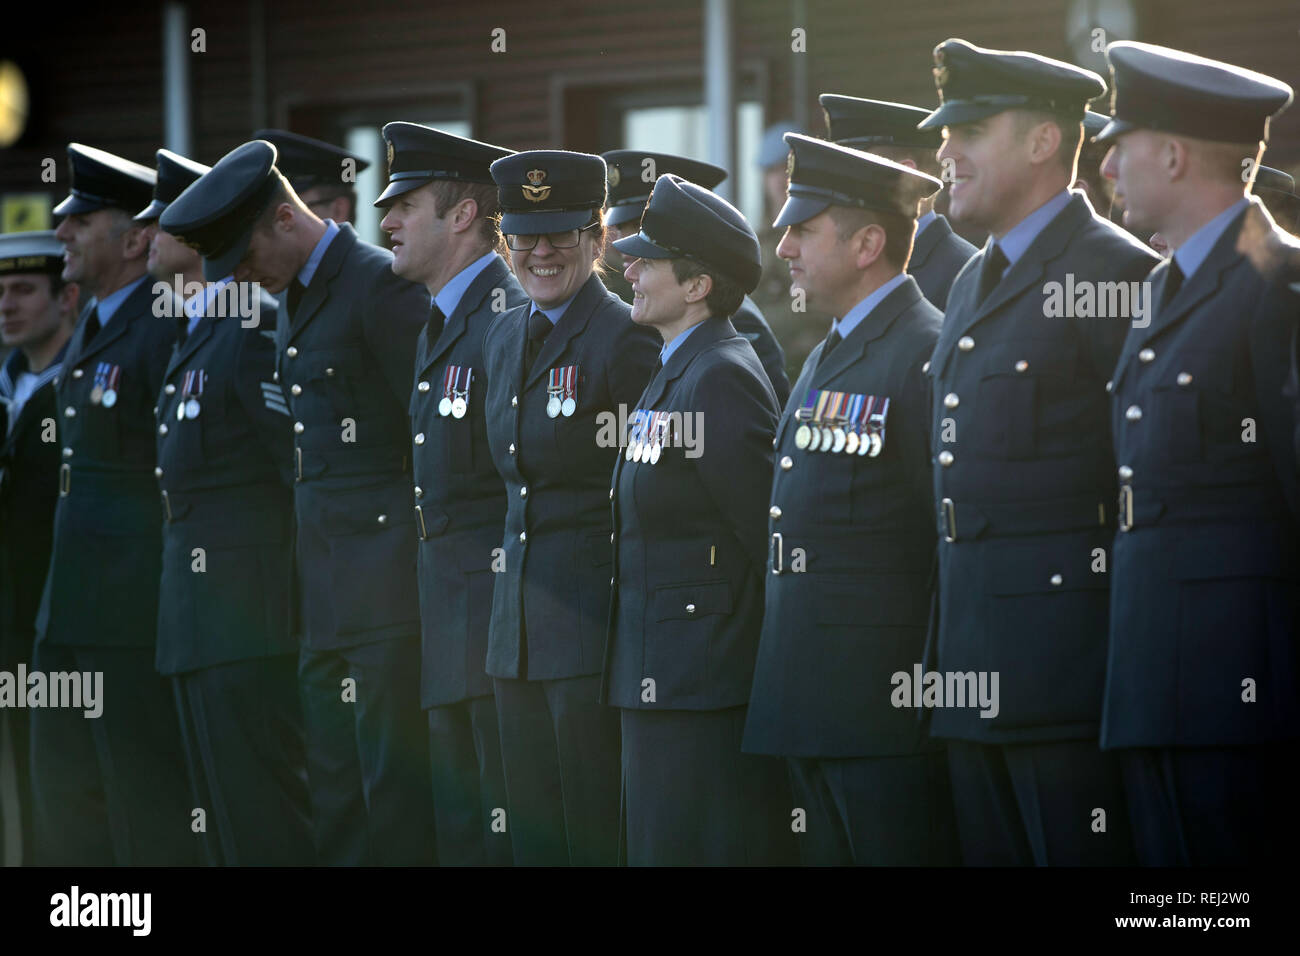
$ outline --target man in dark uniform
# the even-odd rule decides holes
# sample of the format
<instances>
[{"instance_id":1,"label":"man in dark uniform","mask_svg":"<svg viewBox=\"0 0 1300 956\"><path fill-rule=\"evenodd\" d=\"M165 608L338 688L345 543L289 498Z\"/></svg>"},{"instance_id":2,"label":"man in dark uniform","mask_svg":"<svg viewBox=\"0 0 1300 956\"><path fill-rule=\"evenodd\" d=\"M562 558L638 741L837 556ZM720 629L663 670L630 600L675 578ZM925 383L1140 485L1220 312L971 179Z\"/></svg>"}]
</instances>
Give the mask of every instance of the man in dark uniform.
<instances>
[{"instance_id":1,"label":"man in dark uniform","mask_svg":"<svg viewBox=\"0 0 1300 956\"><path fill-rule=\"evenodd\" d=\"M1300 197L1296 193L1294 177L1283 171L1269 166L1257 165L1255 172L1255 177L1251 192L1258 197L1269 211L1277 225L1294 236L1300 234Z\"/></svg>"},{"instance_id":2,"label":"man in dark uniform","mask_svg":"<svg viewBox=\"0 0 1300 956\"><path fill-rule=\"evenodd\" d=\"M641 218L657 176L673 174L711 191L726 178L726 171L717 166L673 155L634 150L612 150L602 154L609 171L609 197L605 219L609 235L605 264L617 271L618 280L611 279L612 272L603 276L607 286L631 306L633 300L631 289L622 273L630 261L613 245L617 240L636 235L640 228ZM789 395L789 379L786 372L784 352L755 302L747 293L731 318L732 326L752 344L769 378L779 403L783 405Z\"/></svg>"},{"instance_id":3,"label":"man in dark uniform","mask_svg":"<svg viewBox=\"0 0 1300 956\"><path fill-rule=\"evenodd\" d=\"M10 673L32 661L35 619L49 561L60 455L55 431L57 416L55 384L77 316L78 285L62 281L63 248L52 232L11 233L0 237L0 342L14 350L0 369L0 404L3 408L3 438L0 442L0 670ZM0 711L0 749L13 758L0 758L0 866L34 863L29 745L29 709L7 707ZM17 833L17 840L6 840L6 831Z\"/></svg>"},{"instance_id":4,"label":"man in dark uniform","mask_svg":"<svg viewBox=\"0 0 1300 956\"><path fill-rule=\"evenodd\" d=\"M1072 192L1085 103L1105 89L1099 75L1030 53L986 50L952 39L935 48L935 76L942 104L922 125L947 130L939 161L952 160L951 216L988 231L992 237L956 278L932 361L934 491L940 535L938 616L930 640L938 674L998 682L1000 698L991 709L947 705L933 712L931 733L949 740L950 768L965 861L970 864L1121 864L1133 858L1117 761L1097 748L1104 672L1109 577L1104 564L1114 531L1113 476L1105 385L1130 323L1144 321L1143 298L1135 287L1157 260L1133 238L1095 214L1084 195ZM1074 309L1076 290L1093 290L1092 308ZM1123 282L1124 297L1096 293ZM1071 287L1069 308L1061 306L1065 286Z\"/></svg>"},{"instance_id":5,"label":"man in dark uniform","mask_svg":"<svg viewBox=\"0 0 1300 956\"><path fill-rule=\"evenodd\" d=\"M497 192L489 165L512 151L408 122L386 124L382 133L390 148L389 184L374 204L387 210L380 227L391 235L395 274L424 284L432 300L429 320L418 339L410 406L422 643L421 702L427 713L439 863L446 865L510 864L511 848L508 831L492 824L506 806L495 699L485 665L493 586L493 550L499 546L506 513L506 492L489 454L484 399L488 386L483 349L484 332L496 315L524 304L527 298L496 249Z\"/></svg>"},{"instance_id":6,"label":"man in dark uniform","mask_svg":"<svg viewBox=\"0 0 1300 956\"><path fill-rule=\"evenodd\" d=\"M78 671L103 673L103 716L88 720L79 709L42 709L32 712L32 771L35 791L37 862L41 864L181 864L197 857L180 735L169 687L154 669L161 548L161 518L155 481L154 404L175 336L174 325L155 316L156 297L146 271L149 230L130 218L151 200L155 172L101 150L70 143L71 194L53 210L65 217L54 234L65 245L64 279L78 282L93 295L67 348L57 390L62 459L51 561L38 617L34 669L45 673Z\"/></svg>"},{"instance_id":7,"label":"man in dark uniform","mask_svg":"<svg viewBox=\"0 0 1300 956\"><path fill-rule=\"evenodd\" d=\"M619 716L597 701L611 595L612 534L608 485L618 446L618 424L649 380L657 351L650 332L632 324L627 305L606 290L594 271L605 244L601 213L606 197L606 165L599 155L541 149L514 154L491 164L513 270L531 301L495 319L486 337L488 440L494 464L506 483L507 513L497 564L486 670L494 680L515 864L606 865L617 861L619 812Z\"/></svg>"},{"instance_id":8,"label":"man in dark uniform","mask_svg":"<svg viewBox=\"0 0 1300 956\"><path fill-rule=\"evenodd\" d=\"M307 732L307 755L318 855L327 863L427 863L433 859L432 809L428 794L427 734L419 705L419 630L415 575L415 536L410 491L407 415L416 337L429 309L423 289L392 274L390 253L358 240L351 226L322 221L304 207L275 165L275 147L256 140L229 153L207 174L224 184L220 190L199 189L202 181L174 202L167 215L205 225L223 252L204 268L211 274L232 271L237 282L256 281L272 294L289 289L276 326L277 377L293 417L296 537L296 608L302 636L298 681ZM358 805L354 779L359 761L365 804Z\"/></svg>"},{"instance_id":9,"label":"man in dark uniform","mask_svg":"<svg viewBox=\"0 0 1300 956\"><path fill-rule=\"evenodd\" d=\"M185 299L191 298L196 288L204 283L202 258L196 250L180 242L163 228L151 228L147 267L150 275L155 279L173 286L172 292ZM135 221L154 227L169 203L210 168L167 149L158 149L156 153L157 181L152 202L134 217Z\"/></svg>"},{"instance_id":10,"label":"man in dark uniform","mask_svg":"<svg viewBox=\"0 0 1300 956\"><path fill-rule=\"evenodd\" d=\"M1294 861L1297 842L1292 780L1300 735L1300 691L1297 686L1300 624L1300 494L1293 448L1294 408L1282 395L1299 308L1300 246L1278 227L1241 181L1242 160L1259 161L1272 118L1292 101L1292 88L1269 76L1162 47L1122 41L1106 49L1114 79L1113 119L1100 138L1114 144L1105 165L1125 203L1126 222L1164 235L1174 254L1150 274L1155 313L1149 325L1131 330L1113 375L1112 423L1119 480L1120 529L1114 544L1110 646L1101 743L1121 760L1140 861L1145 864L1233 866Z\"/></svg>"},{"instance_id":11,"label":"man in dark uniform","mask_svg":"<svg viewBox=\"0 0 1300 956\"><path fill-rule=\"evenodd\" d=\"M769 514L770 568L762 633L744 749L787 756L798 808L806 812L806 832L799 838L802 859L809 864L951 864L958 859L944 747L930 742L914 708L894 703L894 676L921 662L925 639L935 538L929 487L928 392L922 367L933 348L943 317L906 272L918 210L942 183L909 167L859 151L791 134L792 170L788 201L775 221L788 231L777 249L813 306L838 315L829 337L810 356L778 426L775 476Z\"/></svg>"},{"instance_id":12,"label":"man in dark uniform","mask_svg":"<svg viewBox=\"0 0 1300 956\"><path fill-rule=\"evenodd\" d=\"M778 404L757 355L728 319L762 272L758 240L742 214L718 196L679 177L665 173L656 182L637 235L619 240L618 249L632 260L626 272L636 293L631 320L657 331L664 340L658 368L632 414L626 452L616 460L613 477L614 589L601 699L621 709L624 860L633 865L772 865L795 862L788 780L781 760L739 753L762 615L767 540L761 507L768 495L763 481L736 481L736 476L770 471Z\"/></svg>"},{"instance_id":13,"label":"man in dark uniform","mask_svg":"<svg viewBox=\"0 0 1300 956\"><path fill-rule=\"evenodd\" d=\"M1086 110L1083 121L1083 134L1075 181L1072 188L1085 194L1099 215L1119 225L1122 211L1115 206L1113 183L1102 174L1101 165L1108 147L1093 141L1109 120L1109 116L1092 110ZM1147 238L1139 236L1140 241Z\"/></svg>"},{"instance_id":14,"label":"man in dark uniform","mask_svg":"<svg viewBox=\"0 0 1300 956\"><path fill-rule=\"evenodd\" d=\"M353 222L357 204L355 176L371 165L369 161L346 150L323 141L281 129L263 129L254 133L253 138L267 141L276 146L278 153L276 165L307 208L322 220L330 219L340 224Z\"/></svg>"},{"instance_id":15,"label":"man in dark uniform","mask_svg":"<svg viewBox=\"0 0 1300 956\"><path fill-rule=\"evenodd\" d=\"M819 98L825 117L827 138L841 145L877 154L941 180L941 168L934 154L943 142L939 129L918 130L917 126L930 111L902 104L831 94L821 94ZM945 217L933 210L940 193L922 199L916 224L916 234L907 268L926 298L943 311L955 276L976 251L976 247L955 233Z\"/></svg>"},{"instance_id":16,"label":"man in dark uniform","mask_svg":"<svg viewBox=\"0 0 1300 956\"><path fill-rule=\"evenodd\" d=\"M183 203L170 215L170 204L209 169L160 149L154 202L140 216L162 218L164 265L173 249L214 257L199 265L212 282L186 301L177 320L178 342L167 368L158 402L158 475L164 519L157 667L172 681L196 806L206 808L205 854L211 865L302 865L314 862L302 723L296 680L297 647L290 623L292 556L291 432L286 402L273 376L276 302L254 285L237 286L219 260L222 236L185 217ZM208 192L230 187L214 176L195 189Z\"/></svg>"}]
</instances>

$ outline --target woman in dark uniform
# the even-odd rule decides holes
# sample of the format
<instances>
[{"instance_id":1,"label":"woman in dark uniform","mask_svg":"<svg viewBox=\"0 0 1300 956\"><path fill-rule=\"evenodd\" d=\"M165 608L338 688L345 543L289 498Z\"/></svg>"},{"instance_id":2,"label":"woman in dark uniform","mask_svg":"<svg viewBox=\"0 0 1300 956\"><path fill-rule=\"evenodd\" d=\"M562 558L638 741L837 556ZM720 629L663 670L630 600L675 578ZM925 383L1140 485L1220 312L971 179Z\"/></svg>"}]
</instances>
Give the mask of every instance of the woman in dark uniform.
<instances>
[{"instance_id":1,"label":"woman in dark uniform","mask_svg":"<svg viewBox=\"0 0 1300 956\"><path fill-rule=\"evenodd\" d=\"M508 803L507 822L516 864L614 864L617 859L619 795L619 713L597 702L611 592L610 473L619 450L617 423L648 382L657 353L653 336L630 321L628 306L606 290L595 270L605 244L601 213L606 196L606 164L599 156L561 151L529 151L502 158L491 165L503 215L500 224L515 275L532 302L499 316L483 342L487 376L486 408L491 456L507 487L507 514L502 548L492 556L496 576L486 669L494 680Z\"/></svg>"},{"instance_id":2,"label":"woman in dark uniform","mask_svg":"<svg viewBox=\"0 0 1300 956\"><path fill-rule=\"evenodd\" d=\"M614 468L615 588L603 688L604 699L621 709L624 832L627 863L652 865L793 863L796 858L786 769L779 758L741 754L741 743L761 626L773 439L779 411L773 388L753 348L728 319L762 273L758 240L742 215L718 196L677 176L664 175L656 182L638 234L618 241L615 248L634 259L625 271L634 291L632 321L657 330L663 341L659 368L633 411L629 446Z\"/></svg>"}]
</instances>

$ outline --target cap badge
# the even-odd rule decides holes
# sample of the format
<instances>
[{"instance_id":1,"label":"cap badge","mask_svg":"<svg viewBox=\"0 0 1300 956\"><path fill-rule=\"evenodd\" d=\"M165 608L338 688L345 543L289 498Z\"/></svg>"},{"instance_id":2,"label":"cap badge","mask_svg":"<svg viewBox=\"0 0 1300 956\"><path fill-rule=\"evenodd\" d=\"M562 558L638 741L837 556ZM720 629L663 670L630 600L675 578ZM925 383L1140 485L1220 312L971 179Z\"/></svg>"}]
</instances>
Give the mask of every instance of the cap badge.
<instances>
[{"instance_id":1,"label":"cap badge","mask_svg":"<svg viewBox=\"0 0 1300 956\"><path fill-rule=\"evenodd\" d=\"M793 150L788 154L787 163L787 172L788 176L792 177L795 169L796 162Z\"/></svg>"},{"instance_id":2,"label":"cap badge","mask_svg":"<svg viewBox=\"0 0 1300 956\"><path fill-rule=\"evenodd\" d=\"M552 187L539 185L545 180L547 175L546 171L539 168L530 170L526 173L526 177L531 185L525 184L521 186L524 198L532 202L541 202L549 196Z\"/></svg>"},{"instance_id":3,"label":"cap badge","mask_svg":"<svg viewBox=\"0 0 1300 956\"><path fill-rule=\"evenodd\" d=\"M618 166L611 164L608 168L607 180L610 188L616 188L621 181L621 174Z\"/></svg>"},{"instance_id":4,"label":"cap badge","mask_svg":"<svg viewBox=\"0 0 1300 956\"><path fill-rule=\"evenodd\" d=\"M200 245L192 241L187 240L184 236L176 235L174 237L176 241L190 249L203 255L203 250Z\"/></svg>"},{"instance_id":5,"label":"cap badge","mask_svg":"<svg viewBox=\"0 0 1300 956\"><path fill-rule=\"evenodd\" d=\"M390 139L386 144L387 148L387 162L391 170L395 155L394 145Z\"/></svg>"},{"instance_id":6,"label":"cap badge","mask_svg":"<svg viewBox=\"0 0 1300 956\"><path fill-rule=\"evenodd\" d=\"M932 70L936 85L940 90L948 81L950 75L949 68L945 65L944 52L940 49L936 49L934 53L935 66Z\"/></svg>"}]
</instances>

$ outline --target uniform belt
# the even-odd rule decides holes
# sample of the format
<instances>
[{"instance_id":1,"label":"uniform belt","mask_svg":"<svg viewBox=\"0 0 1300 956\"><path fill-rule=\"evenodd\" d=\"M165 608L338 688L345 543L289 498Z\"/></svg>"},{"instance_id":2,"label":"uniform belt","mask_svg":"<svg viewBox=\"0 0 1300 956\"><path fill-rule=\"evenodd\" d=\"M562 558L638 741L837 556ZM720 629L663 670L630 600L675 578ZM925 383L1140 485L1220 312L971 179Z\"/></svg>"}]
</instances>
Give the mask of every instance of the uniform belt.
<instances>
[{"instance_id":1,"label":"uniform belt","mask_svg":"<svg viewBox=\"0 0 1300 956\"><path fill-rule=\"evenodd\" d=\"M1105 503L1096 496L1088 495L1068 498L1005 504L972 504L943 497L938 507L938 534L948 543L979 538L983 536L1034 534L1071 531L1105 527L1107 520Z\"/></svg>"},{"instance_id":2,"label":"uniform belt","mask_svg":"<svg viewBox=\"0 0 1300 956\"><path fill-rule=\"evenodd\" d=\"M245 485L190 491L161 490L160 495L164 519L169 523L186 516L191 519L218 518L224 521L238 522L244 516L265 516L269 513L290 514L293 506L279 484Z\"/></svg>"},{"instance_id":3,"label":"uniform belt","mask_svg":"<svg viewBox=\"0 0 1300 956\"><path fill-rule=\"evenodd\" d=\"M406 451L390 447L386 448L355 450L346 447L341 450L306 449L305 453L308 463L319 462L329 466L342 463L351 467L364 462L364 471L344 473L350 474L402 475L410 471L410 456ZM300 446L294 446L295 481L300 482L304 480L304 449Z\"/></svg>"},{"instance_id":4,"label":"uniform belt","mask_svg":"<svg viewBox=\"0 0 1300 956\"><path fill-rule=\"evenodd\" d=\"M143 472L111 472L80 470L77 475L76 484L79 490L79 496L84 493L102 493L109 497L139 495L143 498L151 497L157 487L154 475ZM69 497L73 484L71 463L64 462L60 465L58 485L60 497Z\"/></svg>"},{"instance_id":5,"label":"uniform belt","mask_svg":"<svg viewBox=\"0 0 1300 956\"><path fill-rule=\"evenodd\" d=\"M1119 490L1119 531L1125 532L1137 527L1166 523L1187 523L1228 519L1275 520L1287 511L1286 504L1277 494L1258 484L1235 486L1156 490L1142 488L1136 489L1129 483L1121 483Z\"/></svg>"}]
</instances>

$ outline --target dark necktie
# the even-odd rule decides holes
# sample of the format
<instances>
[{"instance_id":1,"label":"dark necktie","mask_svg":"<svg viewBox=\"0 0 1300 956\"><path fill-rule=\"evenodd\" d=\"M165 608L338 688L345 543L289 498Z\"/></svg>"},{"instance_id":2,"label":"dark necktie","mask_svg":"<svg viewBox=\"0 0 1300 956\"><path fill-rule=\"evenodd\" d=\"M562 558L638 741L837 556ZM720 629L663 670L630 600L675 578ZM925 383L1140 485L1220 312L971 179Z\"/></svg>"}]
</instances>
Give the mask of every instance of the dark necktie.
<instances>
[{"instance_id":1,"label":"dark necktie","mask_svg":"<svg viewBox=\"0 0 1300 956\"><path fill-rule=\"evenodd\" d=\"M445 324L446 316L435 302L432 306L430 316L426 329L426 336L429 347L436 343L441 334Z\"/></svg>"},{"instance_id":2,"label":"dark necktie","mask_svg":"<svg viewBox=\"0 0 1300 956\"><path fill-rule=\"evenodd\" d=\"M1176 260L1171 256L1162 292L1158 310L1162 311L1175 296L1183 283L1185 277Z\"/></svg>"},{"instance_id":3,"label":"dark necktie","mask_svg":"<svg viewBox=\"0 0 1300 956\"><path fill-rule=\"evenodd\" d=\"M88 345L101 328L101 324L99 318L97 303L91 310L85 321L85 327L83 335L82 345L83 349Z\"/></svg>"},{"instance_id":4,"label":"dark necktie","mask_svg":"<svg viewBox=\"0 0 1300 956\"><path fill-rule=\"evenodd\" d=\"M825 341L821 355L822 360L825 360L831 353L842 341L842 337L837 328L833 328Z\"/></svg>"},{"instance_id":5,"label":"dark necktie","mask_svg":"<svg viewBox=\"0 0 1300 956\"><path fill-rule=\"evenodd\" d=\"M544 341L554 327L549 318L542 311L535 311L530 316L528 323L528 337L525 358L525 371L530 370L535 362L542 348Z\"/></svg>"},{"instance_id":6,"label":"dark necktie","mask_svg":"<svg viewBox=\"0 0 1300 956\"><path fill-rule=\"evenodd\" d=\"M289 287L287 299L287 306L290 319L292 319L296 316L297 308L305 291L303 284L296 278L292 280Z\"/></svg>"},{"instance_id":7,"label":"dark necktie","mask_svg":"<svg viewBox=\"0 0 1300 956\"><path fill-rule=\"evenodd\" d=\"M1009 261L998 245L994 243L989 253L984 258L981 268L977 301L977 305L983 303L1001 280Z\"/></svg>"},{"instance_id":8,"label":"dark necktie","mask_svg":"<svg viewBox=\"0 0 1300 956\"><path fill-rule=\"evenodd\" d=\"M183 346L188 336L190 319L188 315L182 314L177 320L177 342L178 346Z\"/></svg>"}]
</instances>

